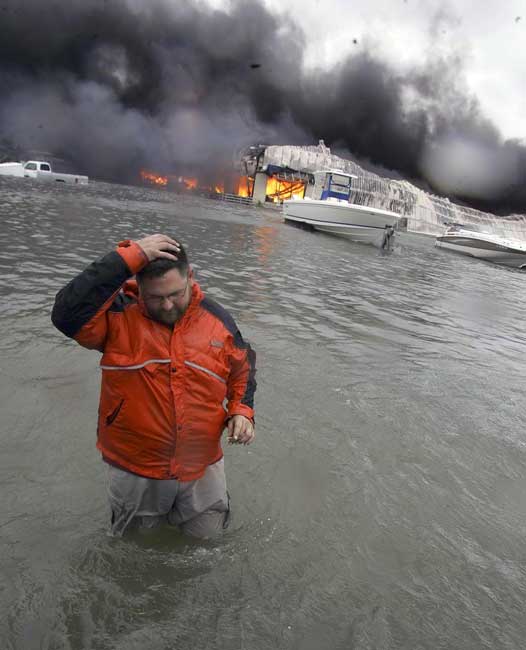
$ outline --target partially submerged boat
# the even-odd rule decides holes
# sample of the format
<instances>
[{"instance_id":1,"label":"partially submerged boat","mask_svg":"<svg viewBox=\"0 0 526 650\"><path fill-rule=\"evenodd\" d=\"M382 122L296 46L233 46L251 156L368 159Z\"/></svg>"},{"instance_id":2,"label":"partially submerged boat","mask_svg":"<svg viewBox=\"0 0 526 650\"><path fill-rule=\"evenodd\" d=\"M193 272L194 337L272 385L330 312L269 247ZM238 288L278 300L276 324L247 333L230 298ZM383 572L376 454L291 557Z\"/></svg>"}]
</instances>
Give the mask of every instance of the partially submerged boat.
<instances>
[{"instance_id":1,"label":"partially submerged boat","mask_svg":"<svg viewBox=\"0 0 526 650\"><path fill-rule=\"evenodd\" d=\"M388 248L394 235L394 228L400 217L397 213L369 206L350 203L352 180L358 177L336 170L327 170L314 173L313 197L293 198L283 201L283 214L286 221L304 224L316 230L350 238L355 241L373 244L383 248Z\"/></svg>"},{"instance_id":2,"label":"partially submerged boat","mask_svg":"<svg viewBox=\"0 0 526 650\"><path fill-rule=\"evenodd\" d=\"M486 232L481 227L474 225L449 224L445 232L437 237L435 243L437 247L448 249L462 254L499 264L522 269L526 267L526 241L517 240L503 237L498 235Z\"/></svg>"}]
</instances>

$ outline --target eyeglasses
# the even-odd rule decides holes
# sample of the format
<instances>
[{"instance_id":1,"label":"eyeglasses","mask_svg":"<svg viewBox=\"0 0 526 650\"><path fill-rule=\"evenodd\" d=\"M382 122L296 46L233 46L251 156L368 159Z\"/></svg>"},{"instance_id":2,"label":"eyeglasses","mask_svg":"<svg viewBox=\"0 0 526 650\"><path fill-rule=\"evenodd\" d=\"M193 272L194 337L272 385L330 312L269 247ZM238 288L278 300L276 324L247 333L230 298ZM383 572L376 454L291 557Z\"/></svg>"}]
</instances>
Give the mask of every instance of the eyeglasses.
<instances>
[{"instance_id":1,"label":"eyeglasses","mask_svg":"<svg viewBox=\"0 0 526 650\"><path fill-rule=\"evenodd\" d=\"M184 288L165 296L148 296L144 297L144 302L153 305L160 305L166 300L173 302L177 302L181 300L185 295L189 285L189 279L188 277Z\"/></svg>"}]
</instances>

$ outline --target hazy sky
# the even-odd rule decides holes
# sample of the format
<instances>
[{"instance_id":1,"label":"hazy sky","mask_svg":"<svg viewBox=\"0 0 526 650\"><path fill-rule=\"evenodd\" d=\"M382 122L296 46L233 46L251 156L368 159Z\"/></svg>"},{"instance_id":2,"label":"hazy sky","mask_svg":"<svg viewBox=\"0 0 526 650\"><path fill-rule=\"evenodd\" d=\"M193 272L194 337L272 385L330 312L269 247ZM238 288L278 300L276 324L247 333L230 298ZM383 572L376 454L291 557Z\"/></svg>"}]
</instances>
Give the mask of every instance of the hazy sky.
<instances>
[{"instance_id":1,"label":"hazy sky","mask_svg":"<svg viewBox=\"0 0 526 650\"><path fill-rule=\"evenodd\" d=\"M435 0L266 0L266 5L276 11L294 17L306 34L307 55L306 64L316 66L332 66L350 52L366 49L403 68L442 57L457 60L459 81L478 98L483 112L496 124L505 138L526 138L526 0L458 0L447 2ZM226 3L210 0L216 6Z\"/></svg>"}]
</instances>

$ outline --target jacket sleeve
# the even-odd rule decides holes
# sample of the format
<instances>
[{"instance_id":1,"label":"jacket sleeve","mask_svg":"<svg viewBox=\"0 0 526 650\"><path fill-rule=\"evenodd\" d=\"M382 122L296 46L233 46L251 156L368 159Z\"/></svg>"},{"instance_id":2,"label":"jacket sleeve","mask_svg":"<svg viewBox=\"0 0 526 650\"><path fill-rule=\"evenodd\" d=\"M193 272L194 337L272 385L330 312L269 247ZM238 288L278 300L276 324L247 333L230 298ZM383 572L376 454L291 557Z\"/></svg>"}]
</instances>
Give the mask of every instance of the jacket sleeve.
<instances>
[{"instance_id":1,"label":"jacket sleeve","mask_svg":"<svg viewBox=\"0 0 526 650\"><path fill-rule=\"evenodd\" d=\"M51 319L56 328L69 337L74 339L82 346L91 349L103 350L108 332L108 312L115 300L124 282L146 265L148 261L140 246L135 243L127 241L121 243L117 249L94 262L72 280L57 294L52 312Z\"/></svg>"},{"instance_id":2,"label":"jacket sleeve","mask_svg":"<svg viewBox=\"0 0 526 650\"><path fill-rule=\"evenodd\" d=\"M231 417L238 414L254 420L254 396L257 385L255 378L256 370L256 354L248 343L243 340L241 333L237 330L232 340L229 352L231 369L228 381L227 390L227 396L228 404L227 417Z\"/></svg>"}]
</instances>

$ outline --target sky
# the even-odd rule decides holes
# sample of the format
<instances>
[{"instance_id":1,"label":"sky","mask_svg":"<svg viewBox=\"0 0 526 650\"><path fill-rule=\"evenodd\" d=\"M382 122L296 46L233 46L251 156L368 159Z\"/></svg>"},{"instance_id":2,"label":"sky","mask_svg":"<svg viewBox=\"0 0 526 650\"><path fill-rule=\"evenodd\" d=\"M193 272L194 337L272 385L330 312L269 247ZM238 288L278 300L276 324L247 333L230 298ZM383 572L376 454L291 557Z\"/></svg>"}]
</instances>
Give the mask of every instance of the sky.
<instances>
[{"instance_id":1,"label":"sky","mask_svg":"<svg viewBox=\"0 0 526 650\"><path fill-rule=\"evenodd\" d=\"M332 150L384 175L407 179L433 191L489 211L526 213L526 109L523 90L526 86L526 0L461 0L441 2L429 0L135 0L0 0L0 146L20 151L48 151L70 159L80 173L115 182L136 182L141 168L176 174L190 167L223 169L243 148L254 143L312 145L323 139Z\"/></svg>"},{"instance_id":2,"label":"sky","mask_svg":"<svg viewBox=\"0 0 526 650\"><path fill-rule=\"evenodd\" d=\"M342 60L347 54L367 49L401 69L441 57L452 59L455 55L459 58L457 72L466 89L477 97L485 115L496 124L504 138L526 139L526 0L457 0L453 2L430 0L266 0L266 5L274 11L294 17L306 34L305 66L330 68Z\"/></svg>"}]
</instances>

